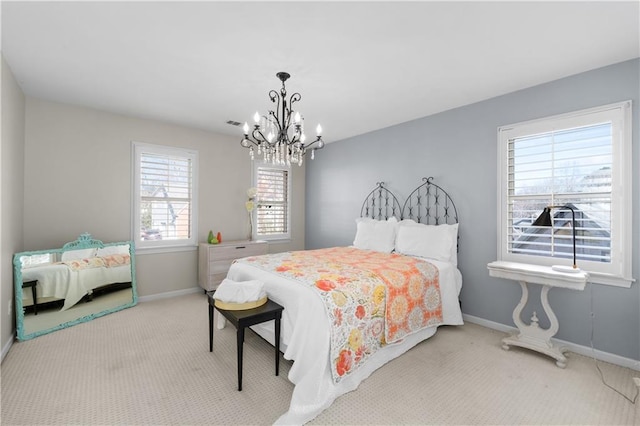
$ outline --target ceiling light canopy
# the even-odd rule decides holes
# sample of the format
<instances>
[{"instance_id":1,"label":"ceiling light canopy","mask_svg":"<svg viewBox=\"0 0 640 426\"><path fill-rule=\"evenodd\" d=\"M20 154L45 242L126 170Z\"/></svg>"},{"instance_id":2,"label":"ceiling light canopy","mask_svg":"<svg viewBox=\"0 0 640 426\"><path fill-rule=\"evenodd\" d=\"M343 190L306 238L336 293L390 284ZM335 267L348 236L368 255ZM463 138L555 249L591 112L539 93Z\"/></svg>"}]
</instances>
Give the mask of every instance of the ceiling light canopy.
<instances>
[{"instance_id":1,"label":"ceiling light canopy","mask_svg":"<svg viewBox=\"0 0 640 426\"><path fill-rule=\"evenodd\" d=\"M301 95L297 92L291 95L287 101L285 82L291 75L285 72L280 72L275 75L283 82L279 93L275 90L269 91L269 98L276 106L275 111L270 110L266 116L256 112L253 118L254 124L251 133L246 121L243 127L244 136L241 142L242 146L249 149L250 157L253 161L256 155L263 156L264 162L279 165L289 165L293 163L302 166L304 157L307 152L311 151L311 159L314 159L315 151L323 148L325 144L321 137L322 129L319 123L316 128L316 139L309 143L305 143L306 139L304 123L304 118L299 111L293 110L293 104L301 100Z\"/></svg>"}]
</instances>

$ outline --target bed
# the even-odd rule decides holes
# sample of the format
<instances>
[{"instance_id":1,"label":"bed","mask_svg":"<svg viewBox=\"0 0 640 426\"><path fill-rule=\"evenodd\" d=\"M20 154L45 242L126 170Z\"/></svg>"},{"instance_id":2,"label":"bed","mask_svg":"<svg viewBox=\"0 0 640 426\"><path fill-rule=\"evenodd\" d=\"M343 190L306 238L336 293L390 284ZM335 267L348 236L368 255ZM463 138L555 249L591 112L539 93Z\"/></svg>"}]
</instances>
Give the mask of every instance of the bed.
<instances>
[{"instance_id":1,"label":"bed","mask_svg":"<svg viewBox=\"0 0 640 426\"><path fill-rule=\"evenodd\" d=\"M70 247L63 251L59 260L55 260L56 254L52 253L44 263L37 263L31 267L29 257L23 258L22 283L37 281L36 290L37 303L64 300L61 311L65 311L75 305L86 295L91 295L98 289L103 290L116 284L131 283L131 267L129 245L120 245L95 248L77 249ZM23 306L29 306L34 304L31 289L23 288Z\"/></svg>"},{"instance_id":2,"label":"bed","mask_svg":"<svg viewBox=\"0 0 640 426\"><path fill-rule=\"evenodd\" d=\"M302 424L311 420L332 404L337 397L355 389L374 371L434 334L440 325L459 325L463 323L458 296L462 285L462 276L457 267L458 229L457 211L449 195L429 178L425 178L401 206L396 196L379 182L363 201L353 246L273 254L240 259L231 265L227 278L234 281L261 280L269 298L285 307L282 319L281 344L285 359L294 361L287 378L295 385L289 409L275 424ZM254 331L273 344L274 336L272 323L253 326Z\"/></svg>"}]
</instances>

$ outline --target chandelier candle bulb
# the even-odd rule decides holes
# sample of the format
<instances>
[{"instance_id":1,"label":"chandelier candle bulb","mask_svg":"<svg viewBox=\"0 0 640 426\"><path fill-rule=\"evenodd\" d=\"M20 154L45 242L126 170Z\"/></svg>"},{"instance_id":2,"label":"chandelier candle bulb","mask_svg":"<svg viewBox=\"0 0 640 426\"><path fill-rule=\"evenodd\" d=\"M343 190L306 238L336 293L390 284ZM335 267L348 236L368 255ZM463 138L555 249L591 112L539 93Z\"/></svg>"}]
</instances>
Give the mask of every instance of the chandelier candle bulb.
<instances>
[{"instance_id":1,"label":"chandelier candle bulb","mask_svg":"<svg viewBox=\"0 0 640 426\"><path fill-rule=\"evenodd\" d=\"M260 116L258 112L257 111L254 115L254 120L256 124L259 124L260 120Z\"/></svg>"},{"instance_id":2,"label":"chandelier candle bulb","mask_svg":"<svg viewBox=\"0 0 640 426\"><path fill-rule=\"evenodd\" d=\"M316 129L316 132L317 136L321 136L322 132L322 128L320 124L319 123Z\"/></svg>"}]
</instances>

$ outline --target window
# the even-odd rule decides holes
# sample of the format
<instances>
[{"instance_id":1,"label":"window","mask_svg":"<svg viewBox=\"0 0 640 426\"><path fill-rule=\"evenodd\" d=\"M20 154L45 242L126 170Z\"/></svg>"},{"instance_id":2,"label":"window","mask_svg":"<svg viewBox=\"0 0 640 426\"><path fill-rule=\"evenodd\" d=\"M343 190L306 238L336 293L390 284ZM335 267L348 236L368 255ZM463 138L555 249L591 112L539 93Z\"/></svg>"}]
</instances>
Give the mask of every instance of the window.
<instances>
[{"instance_id":1,"label":"window","mask_svg":"<svg viewBox=\"0 0 640 426\"><path fill-rule=\"evenodd\" d=\"M134 169L132 237L138 249L165 248L177 249L197 246L196 216L197 212L197 151L133 142Z\"/></svg>"},{"instance_id":2,"label":"window","mask_svg":"<svg viewBox=\"0 0 640 426\"><path fill-rule=\"evenodd\" d=\"M20 260L22 268L27 268L49 264L53 262L56 254L50 253L45 253L43 254L36 254L28 256L21 256Z\"/></svg>"},{"instance_id":3,"label":"window","mask_svg":"<svg viewBox=\"0 0 640 426\"><path fill-rule=\"evenodd\" d=\"M571 265L573 260L572 215L570 207L575 210L576 230L576 254L578 266L590 273L592 282L624 286L628 287L633 280L631 276L632 243L631 154L631 101L620 103L498 128L500 186L499 211L499 260L545 265L560 264ZM545 206L561 206L552 210L552 228L531 225Z\"/></svg>"},{"instance_id":4,"label":"window","mask_svg":"<svg viewBox=\"0 0 640 426\"><path fill-rule=\"evenodd\" d=\"M290 170L285 167L261 164L256 162L254 169L254 185L257 190L257 199L256 208L253 212L256 226L254 228L255 238L270 240L285 239L290 239L291 235L290 230L290 190L291 186L290 177Z\"/></svg>"}]
</instances>

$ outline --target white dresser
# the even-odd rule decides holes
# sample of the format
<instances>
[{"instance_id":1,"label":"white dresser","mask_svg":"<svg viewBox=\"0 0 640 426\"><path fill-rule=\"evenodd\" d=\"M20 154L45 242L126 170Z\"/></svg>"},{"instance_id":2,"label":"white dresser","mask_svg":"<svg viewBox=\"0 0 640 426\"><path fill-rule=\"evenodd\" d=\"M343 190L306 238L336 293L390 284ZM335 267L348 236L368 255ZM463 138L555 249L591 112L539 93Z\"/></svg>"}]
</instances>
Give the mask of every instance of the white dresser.
<instances>
[{"instance_id":1,"label":"white dresser","mask_svg":"<svg viewBox=\"0 0 640 426\"><path fill-rule=\"evenodd\" d=\"M218 244L199 243L199 250L198 273L198 282L200 287L207 291L215 290L217 287L226 276L232 262L236 259L251 256L266 254L268 253L268 243L265 241L231 241Z\"/></svg>"}]
</instances>

